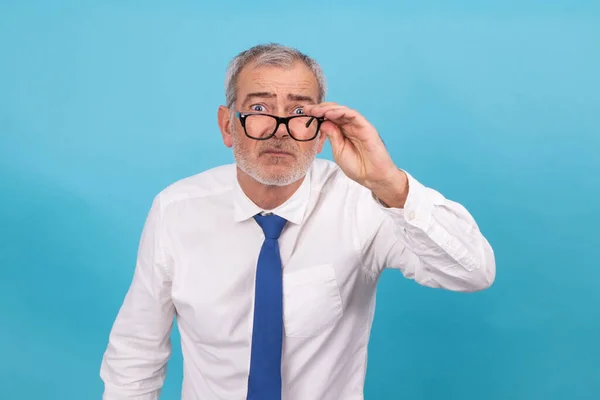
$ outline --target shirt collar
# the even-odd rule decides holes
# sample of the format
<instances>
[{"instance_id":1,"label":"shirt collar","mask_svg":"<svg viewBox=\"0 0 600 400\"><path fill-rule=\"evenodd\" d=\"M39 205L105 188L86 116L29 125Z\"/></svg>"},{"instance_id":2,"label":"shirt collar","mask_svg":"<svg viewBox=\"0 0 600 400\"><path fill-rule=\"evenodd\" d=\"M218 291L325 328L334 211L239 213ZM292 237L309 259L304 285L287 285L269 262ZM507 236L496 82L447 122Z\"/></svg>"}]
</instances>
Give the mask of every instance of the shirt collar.
<instances>
[{"instance_id":1,"label":"shirt collar","mask_svg":"<svg viewBox=\"0 0 600 400\"><path fill-rule=\"evenodd\" d=\"M267 212L275 214L294 224L299 224L303 221L307 206L310 194L311 180L311 172L309 168L302 183L293 195L284 203L278 207L272 210L265 210L259 207L247 197L240 186L237 177L237 169L234 167L234 187L233 191L234 217L235 222L240 222L248 219L259 213Z\"/></svg>"}]
</instances>

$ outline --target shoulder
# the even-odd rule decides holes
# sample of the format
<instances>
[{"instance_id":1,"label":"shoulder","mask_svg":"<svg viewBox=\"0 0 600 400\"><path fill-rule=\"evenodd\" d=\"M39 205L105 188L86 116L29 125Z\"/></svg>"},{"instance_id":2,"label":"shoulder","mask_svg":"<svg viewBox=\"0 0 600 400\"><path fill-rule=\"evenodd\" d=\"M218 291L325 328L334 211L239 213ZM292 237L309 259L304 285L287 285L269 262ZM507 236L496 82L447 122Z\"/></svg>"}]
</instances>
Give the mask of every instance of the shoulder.
<instances>
[{"instance_id":1,"label":"shoulder","mask_svg":"<svg viewBox=\"0 0 600 400\"><path fill-rule=\"evenodd\" d=\"M171 205L190 199L197 199L220 195L228 192L232 190L236 172L235 164L227 164L212 168L176 181L167 186L157 194L156 199L160 201L161 207L163 209Z\"/></svg>"}]
</instances>

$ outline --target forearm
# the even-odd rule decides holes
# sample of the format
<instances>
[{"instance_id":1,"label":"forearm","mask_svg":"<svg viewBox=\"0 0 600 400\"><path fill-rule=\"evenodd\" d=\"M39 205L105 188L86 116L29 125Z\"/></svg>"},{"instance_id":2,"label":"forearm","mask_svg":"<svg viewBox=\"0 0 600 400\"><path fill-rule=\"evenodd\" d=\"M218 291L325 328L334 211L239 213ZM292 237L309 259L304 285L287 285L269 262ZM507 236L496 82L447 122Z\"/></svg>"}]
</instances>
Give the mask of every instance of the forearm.
<instances>
[{"instance_id":1,"label":"forearm","mask_svg":"<svg viewBox=\"0 0 600 400\"><path fill-rule=\"evenodd\" d=\"M385 179L370 186L369 188L374 196L386 207L390 208L403 209L405 206L409 192L409 179L407 174L400 169L393 169Z\"/></svg>"}]
</instances>

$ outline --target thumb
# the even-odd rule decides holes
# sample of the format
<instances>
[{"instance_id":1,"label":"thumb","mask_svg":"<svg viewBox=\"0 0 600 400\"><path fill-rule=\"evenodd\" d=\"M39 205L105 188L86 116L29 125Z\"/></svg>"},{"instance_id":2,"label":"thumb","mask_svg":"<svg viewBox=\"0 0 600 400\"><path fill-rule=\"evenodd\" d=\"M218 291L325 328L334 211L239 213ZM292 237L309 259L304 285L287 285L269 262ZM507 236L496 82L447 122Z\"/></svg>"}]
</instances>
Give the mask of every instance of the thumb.
<instances>
[{"instance_id":1,"label":"thumb","mask_svg":"<svg viewBox=\"0 0 600 400\"><path fill-rule=\"evenodd\" d=\"M324 121L321 126L321 132L326 135L329 139L334 155L337 151L341 150L344 140L343 136L339 127L330 121Z\"/></svg>"}]
</instances>

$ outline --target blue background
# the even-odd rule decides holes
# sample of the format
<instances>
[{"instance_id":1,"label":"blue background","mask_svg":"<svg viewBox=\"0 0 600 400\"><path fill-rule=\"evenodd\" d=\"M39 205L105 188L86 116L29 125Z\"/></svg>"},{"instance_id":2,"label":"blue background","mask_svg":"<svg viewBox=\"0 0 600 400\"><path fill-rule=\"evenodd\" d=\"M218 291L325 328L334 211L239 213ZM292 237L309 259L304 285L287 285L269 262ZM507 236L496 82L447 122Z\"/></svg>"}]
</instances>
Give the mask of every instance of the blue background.
<instances>
[{"instance_id":1,"label":"blue background","mask_svg":"<svg viewBox=\"0 0 600 400\"><path fill-rule=\"evenodd\" d=\"M218 105L224 102L223 81L226 64L237 52L260 42L275 41L300 48L321 62L329 80L329 99L356 108L377 126L398 165L469 209L496 251L498 274L493 288L478 294L458 294L422 288L395 271L386 271L378 293L378 306L372 336L366 388L366 399L600 399L600 266L598 262L600 173L600 2L486 1L370 2L354 1L250 2L64 1L0 3L0 364L0 399L100 399L102 386L98 373L109 330L131 280L141 228L154 195L170 182L234 159L221 141L216 118ZM178 332L162 399L179 399L182 374Z\"/></svg>"}]
</instances>

